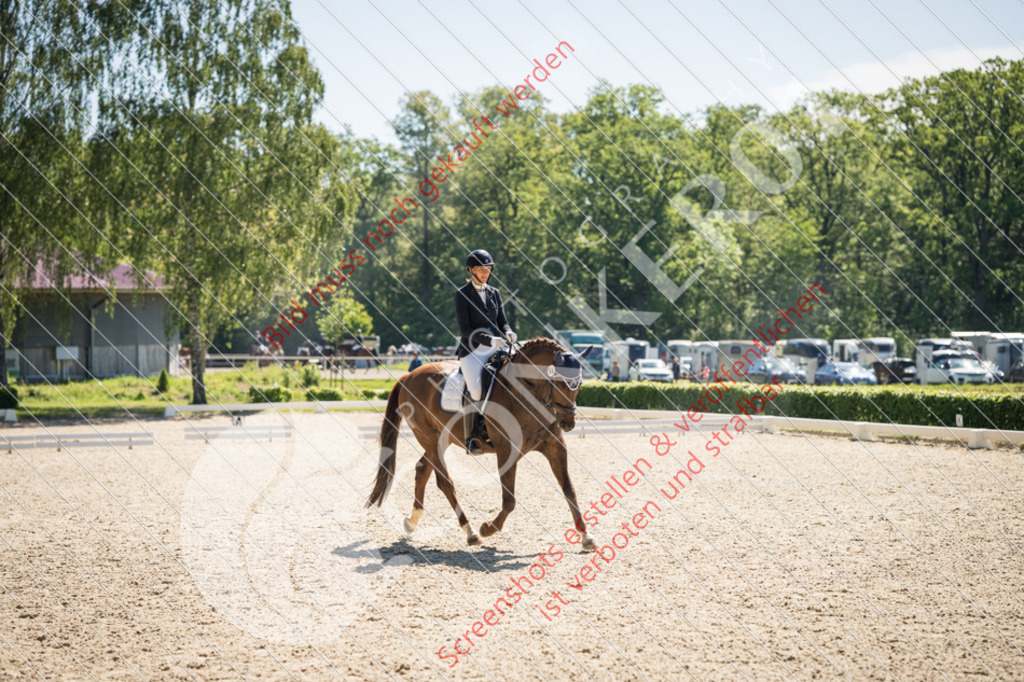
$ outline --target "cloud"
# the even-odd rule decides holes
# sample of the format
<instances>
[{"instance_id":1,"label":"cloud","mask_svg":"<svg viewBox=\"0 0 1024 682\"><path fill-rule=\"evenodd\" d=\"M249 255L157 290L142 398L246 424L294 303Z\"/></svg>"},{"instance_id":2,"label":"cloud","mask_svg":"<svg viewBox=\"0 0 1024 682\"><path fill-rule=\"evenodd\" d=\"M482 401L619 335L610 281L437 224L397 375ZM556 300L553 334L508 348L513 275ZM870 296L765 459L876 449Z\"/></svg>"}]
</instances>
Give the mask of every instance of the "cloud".
<instances>
[{"instance_id":1,"label":"cloud","mask_svg":"<svg viewBox=\"0 0 1024 682\"><path fill-rule=\"evenodd\" d=\"M981 65L979 61L1002 55L1012 59L1020 58L1020 50L1012 45L995 48L980 48L972 50L962 47L908 53L887 61L858 63L836 70L822 78L807 82L801 82L795 78L786 84L766 89L765 93L773 106L784 109L809 92L819 92L835 88L840 90L857 91L867 94L878 93L900 85L905 79L926 77L958 68L976 69Z\"/></svg>"}]
</instances>

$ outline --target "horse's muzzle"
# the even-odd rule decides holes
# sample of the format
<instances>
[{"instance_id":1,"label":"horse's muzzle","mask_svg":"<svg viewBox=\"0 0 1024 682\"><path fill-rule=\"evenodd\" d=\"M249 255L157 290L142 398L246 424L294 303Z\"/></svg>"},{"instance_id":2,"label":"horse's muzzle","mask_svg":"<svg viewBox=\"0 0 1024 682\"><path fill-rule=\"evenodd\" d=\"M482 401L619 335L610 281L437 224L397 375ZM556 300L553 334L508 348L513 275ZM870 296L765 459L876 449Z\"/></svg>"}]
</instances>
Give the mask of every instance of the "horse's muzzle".
<instances>
[{"instance_id":1,"label":"horse's muzzle","mask_svg":"<svg viewBox=\"0 0 1024 682\"><path fill-rule=\"evenodd\" d=\"M575 425L575 417L571 417L567 419L559 419L558 422L559 428L564 432L568 432L574 429Z\"/></svg>"}]
</instances>

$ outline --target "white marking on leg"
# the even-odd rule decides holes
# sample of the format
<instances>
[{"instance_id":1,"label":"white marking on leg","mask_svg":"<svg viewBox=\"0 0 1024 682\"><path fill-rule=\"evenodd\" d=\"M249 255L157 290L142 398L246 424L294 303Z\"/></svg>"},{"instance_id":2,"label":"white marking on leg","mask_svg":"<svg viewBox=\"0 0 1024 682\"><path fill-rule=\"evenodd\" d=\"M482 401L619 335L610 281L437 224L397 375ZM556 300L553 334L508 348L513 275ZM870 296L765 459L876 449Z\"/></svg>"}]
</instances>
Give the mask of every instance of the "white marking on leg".
<instances>
[{"instance_id":1,"label":"white marking on leg","mask_svg":"<svg viewBox=\"0 0 1024 682\"><path fill-rule=\"evenodd\" d=\"M421 507L420 509L414 508L412 511L410 516L404 520L404 524L405 532L410 535L415 531L422 516L424 511Z\"/></svg>"}]
</instances>

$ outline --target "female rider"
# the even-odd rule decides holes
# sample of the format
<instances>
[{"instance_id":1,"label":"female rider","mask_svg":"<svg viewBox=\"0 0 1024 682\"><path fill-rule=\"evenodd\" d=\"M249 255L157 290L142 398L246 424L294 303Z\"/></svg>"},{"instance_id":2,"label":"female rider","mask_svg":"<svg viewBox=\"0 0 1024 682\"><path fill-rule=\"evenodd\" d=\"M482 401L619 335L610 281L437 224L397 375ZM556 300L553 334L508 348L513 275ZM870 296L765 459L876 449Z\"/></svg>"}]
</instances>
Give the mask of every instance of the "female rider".
<instances>
[{"instance_id":1,"label":"female rider","mask_svg":"<svg viewBox=\"0 0 1024 682\"><path fill-rule=\"evenodd\" d=\"M484 368L489 358L508 343L515 343L517 338L507 321L501 296L498 289L487 284L494 266L493 258L487 251L479 249L470 253L466 261L466 267L471 276L466 285L457 290L455 297L455 308L461 336L457 354L472 399L476 404L482 399L488 387L484 386ZM464 420L464 427L467 453L474 454L483 454L482 440L483 414L475 406L467 408Z\"/></svg>"}]
</instances>

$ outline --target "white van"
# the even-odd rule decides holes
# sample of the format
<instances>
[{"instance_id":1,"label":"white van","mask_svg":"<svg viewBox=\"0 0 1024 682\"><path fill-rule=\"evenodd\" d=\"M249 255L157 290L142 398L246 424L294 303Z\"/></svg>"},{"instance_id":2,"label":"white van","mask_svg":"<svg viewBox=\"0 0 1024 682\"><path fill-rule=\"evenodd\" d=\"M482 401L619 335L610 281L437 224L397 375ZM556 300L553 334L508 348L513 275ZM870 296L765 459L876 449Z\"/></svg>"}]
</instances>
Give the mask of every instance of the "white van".
<instances>
[{"instance_id":1,"label":"white van","mask_svg":"<svg viewBox=\"0 0 1024 682\"><path fill-rule=\"evenodd\" d=\"M859 339L835 339L832 345L832 352L833 360L837 362L858 362L860 343Z\"/></svg>"},{"instance_id":2,"label":"white van","mask_svg":"<svg viewBox=\"0 0 1024 682\"><path fill-rule=\"evenodd\" d=\"M709 381L713 380L714 375L724 361L720 361L719 344L713 341L695 343L692 368L693 373L698 381Z\"/></svg>"},{"instance_id":3,"label":"white van","mask_svg":"<svg viewBox=\"0 0 1024 682\"><path fill-rule=\"evenodd\" d=\"M980 357L984 361L991 362L998 371L1002 372L1004 377L1008 377L1013 366L1024 354L1024 334L1020 333L961 332L952 332L952 338L966 342L972 342Z\"/></svg>"},{"instance_id":4,"label":"white van","mask_svg":"<svg viewBox=\"0 0 1024 682\"><path fill-rule=\"evenodd\" d=\"M872 369L874 362L883 362L891 358L896 358L896 346L895 339L891 337L871 337L860 340L858 356L858 363L864 366Z\"/></svg>"},{"instance_id":5,"label":"white van","mask_svg":"<svg viewBox=\"0 0 1024 682\"><path fill-rule=\"evenodd\" d=\"M807 377L807 382L812 385L815 381L815 374L819 368L829 361L829 345L825 339L815 338L794 338L782 342L782 352L781 357L791 362L794 366L805 370Z\"/></svg>"}]
</instances>

